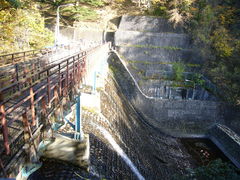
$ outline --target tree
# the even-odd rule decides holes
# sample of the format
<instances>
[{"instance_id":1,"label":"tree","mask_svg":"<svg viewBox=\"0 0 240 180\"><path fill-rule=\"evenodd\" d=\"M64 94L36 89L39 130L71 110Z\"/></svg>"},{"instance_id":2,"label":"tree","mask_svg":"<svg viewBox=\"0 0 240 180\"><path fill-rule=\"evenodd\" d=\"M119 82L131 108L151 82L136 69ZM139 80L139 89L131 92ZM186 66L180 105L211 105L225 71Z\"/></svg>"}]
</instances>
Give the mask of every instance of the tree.
<instances>
[{"instance_id":1,"label":"tree","mask_svg":"<svg viewBox=\"0 0 240 180\"><path fill-rule=\"evenodd\" d=\"M13 8L10 3L4 1L7 8L1 10L0 13L0 54L19 51L30 49L42 48L47 45L51 44L53 41L53 35L49 30L44 27L44 20L41 16L37 9L31 8L33 9L27 9L23 6L24 0L22 4L21 8Z\"/></svg>"},{"instance_id":2,"label":"tree","mask_svg":"<svg viewBox=\"0 0 240 180\"><path fill-rule=\"evenodd\" d=\"M18 8L22 5L21 4L18 0L1 0L0 3L0 11L5 9L14 8Z\"/></svg>"}]
</instances>

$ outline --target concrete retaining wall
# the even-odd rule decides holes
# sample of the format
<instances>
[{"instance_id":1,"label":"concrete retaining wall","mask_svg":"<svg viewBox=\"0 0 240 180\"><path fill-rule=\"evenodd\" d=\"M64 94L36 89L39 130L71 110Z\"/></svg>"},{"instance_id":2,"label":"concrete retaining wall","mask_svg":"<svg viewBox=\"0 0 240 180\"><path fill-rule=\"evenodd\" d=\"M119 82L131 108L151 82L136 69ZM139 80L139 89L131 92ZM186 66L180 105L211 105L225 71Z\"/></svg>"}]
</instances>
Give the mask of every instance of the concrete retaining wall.
<instances>
[{"instance_id":1,"label":"concrete retaining wall","mask_svg":"<svg viewBox=\"0 0 240 180\"><path fill-rule=\"evenodd\" d=\"M173 27L173 24L169 23L167 19L163 18L152 17L148 16L135 16L123 15L121 19L121 21L119 25L119 29L124 30L138 31L153 32L178 32L183 33L184 31L184 29L183 28L179 26Z\"/></svg>"},{"instance_id":2,"label":"concrete retaining wall","mask_svg":"<svg viewBox=\"0 0 240 180\"><path fill-rule=\"evenodd\" d=\"M168 33L155 33L147 32L129 31L125 31L119 30L115 32L115 44L116 46L129 45L137 46L137 45L166 47L188 48L189 48L190 44L190 40L188 36L189 35L184 34Z\"/></svg>"},{"instance_id":3,"label":"concrete retaining wall","mask_svg":"<svg viewBox=\"0 0 240 180\"><path fill-rule=\"evenodd\" d=\"M169 63L173 63L181 61L182 62L195 64L199 64L203 62L202 58L195 52L191 50L175 50L159 48L150 48L144 47L146 48L132 47L127 47L121 46L123 47L117 47L117 51L128 60L132 60L146 62L150 62Z\"/></svg>"},{"instance_id":4,"label":"concrete retaining wall","mask_svg":"<svg viewBox=\"0 0 240 180\"><path fill-rule=\"evenodd\" d=\"M223 125L218 124L211 129L208 134L210 138L224 153L239 169L240 167L240 137L233 131L227 127Z\"/></svg>"},{"instance_id":5,"label":"concrete retaining wall","mask_svg":"<svg viewBox=\"0 0 240 180\"><path fill-rule=\"evenodd\" d=\"M208 128L209 128L215 124L223 121L223 115L221 112L221 103L217 102L189 100L164 100L147 96L142 92L137 83L126 66L123 61L119 59L115 54L113 56L115 60L109 64L114 67L113 69L114 73L114 77L119 85L119 88L134 106L140 114L146 118L148 123L160 129L164 132L175 136L198 135L205 134Z\"/></svg>"},{"instance_id":6,"label":"concrete retaining wall","mask_svg":"<svg viewBox=\"0 0 240 180\"><path fill-rule=\"evenodd\" d=\"M81 28L67 27L63 27L65 28L61 28L60 32L62 36L66 37L68 40L72 41L76 41L84 43L95 42L99 44L99 43L103 42L104 36L104 35L103 31L80 29Z\"/></svg>"}]
</instances>

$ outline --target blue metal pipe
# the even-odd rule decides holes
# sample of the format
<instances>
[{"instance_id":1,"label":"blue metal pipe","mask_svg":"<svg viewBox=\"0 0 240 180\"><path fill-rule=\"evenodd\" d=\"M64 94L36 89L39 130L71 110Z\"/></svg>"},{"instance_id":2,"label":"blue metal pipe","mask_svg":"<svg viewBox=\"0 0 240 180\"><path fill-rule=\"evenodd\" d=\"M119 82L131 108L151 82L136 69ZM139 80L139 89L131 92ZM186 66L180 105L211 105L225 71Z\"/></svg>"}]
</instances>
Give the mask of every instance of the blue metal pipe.
<instances>
[{"instance_id":1,"label":"blue metal pipe","mask_svg":"<svg viewBox=\"0 0 240 180\"><path fill-rule=\"evenodd\" d=\"M71 127L72 128L75 130L75 125L66 118L64 119Z\"/></svg>"},{"instance_id":2,"label":"blue metal pipe","mask_svg":"<svg viewBox=\"0 0 240 180\"><path fill-rule=\"evenodd\" d=\"M81 108L80 99L80 95L78 95L76 99L77 100L76 103L76 111L75 126L75 131L79 133L82 133L80 132L81 130Z\"/></svg>"}]
</instances>

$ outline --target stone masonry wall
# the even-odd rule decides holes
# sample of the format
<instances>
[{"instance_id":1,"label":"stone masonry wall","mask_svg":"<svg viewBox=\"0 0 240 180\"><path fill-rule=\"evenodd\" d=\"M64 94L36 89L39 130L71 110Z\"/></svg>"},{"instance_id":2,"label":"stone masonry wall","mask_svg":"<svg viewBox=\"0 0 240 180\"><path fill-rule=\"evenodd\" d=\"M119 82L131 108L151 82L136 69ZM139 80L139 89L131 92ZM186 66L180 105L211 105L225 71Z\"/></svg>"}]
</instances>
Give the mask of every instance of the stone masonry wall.
<instances>
[{"instance_id":1,"label":"stone masonry wall","mask_svg":"<svg viewBox=\"0 0 240 180\"><path fill-rule=\"evenodd\" d=\"M221 103L218 102L190 100L163 100L146 96L147 95L143 94L138 85L122 60L114 54L113 54L110 62L110 66L114 73L114 77L119 84L119 87L127 97L137 110L141 114L146 118L148 123L166 133L177 136L201 135L205 134L208 129L216 123L223 122L223 115L221 109Z\"/></svg>"}]
</instances>

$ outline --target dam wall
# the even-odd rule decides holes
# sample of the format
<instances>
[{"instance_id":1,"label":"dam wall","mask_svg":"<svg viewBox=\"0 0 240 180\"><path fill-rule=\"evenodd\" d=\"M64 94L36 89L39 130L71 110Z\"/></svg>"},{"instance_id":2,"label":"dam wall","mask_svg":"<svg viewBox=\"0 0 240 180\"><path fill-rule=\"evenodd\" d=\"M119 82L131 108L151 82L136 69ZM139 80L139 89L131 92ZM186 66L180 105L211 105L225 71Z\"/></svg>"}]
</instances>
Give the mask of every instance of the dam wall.
<instances>
[{"instance_id":1,"label":"dam wall","mask_svg":"<svg viewBox=\"0 0 240 180\"><path fill-rule=\"evenodd\" d=\"M123 60L120 59L117 55L113 53L110 59L110 68L112 69L114 77L119 84L119 87L124 94L131 103L142 116L145 117L147 122L154 127L155 127L168 134L175 136L200 136L205 134L209 128L213 126L216 123L220 123L224 121L222 111L221 112L222 105L220 102L210 101L186 100L165 100L158 98L151 97L147 96L142 92L133 76L127 67Z\"/></svg>"},{"instance_id":2,"label":"dam wall","mask_svg":"<svg viewBox=\"0 0 240 180\"><path fill-rule=\"evenodd\" d=\"M213 101L185 100L164 100L159 98L155 98L147 96L143 93L136 82L136 81L124 62L116 54L112 54L109 61L112 72L112 78L118 91L122 92L131 105L132 105L139 116L144 119L144 123L162 133L168 135L182 138L186 137L195 138L209 138L231 161L236 167L240 168L240 156L239 152L240 146L240 138L237 132L239 132L237 127L232 128L233 122L229 121L228 113L229 113L228 107L224 103ZM235 125L239 122L235 120Z\"/></svg>"},{"instance_id":3,"label":"dam wall","mask_svg":"<svg viewBox=\"0 0 240 180\"><path fill-rule=\"evenodd\" d=\"M100 178L113 179L137 179L135 175L121 158L123 156L113 153L116 149L109 150L103 146L103 143L108 146L109 142L102 133L105 132L109 132L108 137L112 137L121 149L124 154L129 158L144 178L149 179L160 179L167 180L172 178L176 174L181 174L184 169L194 167L191 161L191 157L181 143L180 139L164 134L159 130L148 125L143 117L138 113L129 100L122 92L117 81L110 73L106 79L104 88L97 91L100 95L101 111L99 112L92 108L84 108L83 115L83 124L84 132L90 134L90 140L99 139L98 143L91 143L91 163ZM105 172L105 176L102 176L101 172Z\"/></svg>"}]
</instances>

